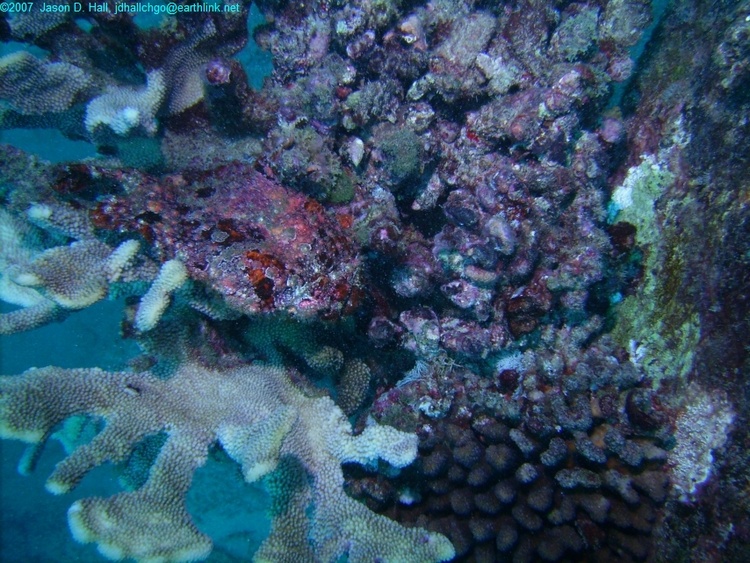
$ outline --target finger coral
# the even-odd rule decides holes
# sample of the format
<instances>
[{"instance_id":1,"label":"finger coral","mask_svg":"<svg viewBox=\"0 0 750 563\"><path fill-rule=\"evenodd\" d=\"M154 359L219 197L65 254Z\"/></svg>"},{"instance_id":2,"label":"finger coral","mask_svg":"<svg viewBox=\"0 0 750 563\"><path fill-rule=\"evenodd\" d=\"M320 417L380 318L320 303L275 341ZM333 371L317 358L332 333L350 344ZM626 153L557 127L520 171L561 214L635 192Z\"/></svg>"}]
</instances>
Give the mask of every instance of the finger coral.
<instances>
[{"instance_id":1,"label":"finger coral","mask_svg":"<svg viewBox=\"0 0 750 563\"><path fill-rule=\"evenodd\" d=\"M69 491L97 464L123 461L137 443L148 436L166 432L166 439L142 487L107 498L87 498L74 502L68 513L70 528L79 542L97 542L100 552L111 559L130 557L140 560L193 561L205 558L211 550L211 540L195 527L185 507L185 496L195 470L205 463L209 447L217 441L240 466L248 482L269 475L274 503L272 530L256 557L256 561L332 561L347 553L350 561L363 563L376 560L424 562L452 559L453 547L443 536L417 528L406 528L369 510L343 493L342 462L365 464L381 458L397 468L410 464L416 456L417 436L373 423L356 437L340 409L327 397L308 397L294 385L285 369L250 365L219 372L196 364L183 364L170 379L162 380L148 373L105 372L98 369L32 369L21 375L0 378L0 437L18 439L34 444L46 441L55 425L76 413L104 418L105 428L89 443L78 448L55 468L46 485L55 495Z\"/></svg>"}]
</instances>

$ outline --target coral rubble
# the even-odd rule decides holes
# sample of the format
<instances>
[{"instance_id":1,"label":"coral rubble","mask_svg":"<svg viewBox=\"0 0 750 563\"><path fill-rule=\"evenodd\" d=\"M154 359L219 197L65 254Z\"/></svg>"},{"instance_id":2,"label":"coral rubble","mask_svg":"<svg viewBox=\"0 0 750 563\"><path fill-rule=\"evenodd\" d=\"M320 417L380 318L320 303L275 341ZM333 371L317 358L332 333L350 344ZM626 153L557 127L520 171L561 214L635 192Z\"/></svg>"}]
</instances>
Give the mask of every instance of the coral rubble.
<instances>
[{"instance_id":1,"label":"coral rubble","mask_svg":"<svg viewBox=\"0 0 750 563\"><path fill-rule=\"evenodd\" d=\"M46 487L55 494L71 490L95 465L114 463L127 490L111 497L78 500L68 513L73 536L115 559L190 561L208 558L213 540L197 529L183 502L195 471L216 447L240 465L246 482L262 480L272 497L272 532L254 556L256 561L564 561L684 561L692 548L705 560L741 560L750 540L747 439L748 305L750 240L747 175L750 116L747 1L733 6L675 0L667 6L639 0L559 3L530 0L491 3L468 0L291 2L223 0L219 12L184 9L149 28L131 13L27 14L3 18L0 38L27 46L0 59L0 128L49 128L97 147L97 159L51 164L9 146L0 148L0 298L12 308L0 314L0 335L49 325L104 298L125 297L122 335L139 343L143 353L122 370L40 368L0 379L0 435L32 443L21 467L29 471L40 448L60 423L72 416L94 419L98 434L59 463ZM271 54L273 69L257 90L250 87L243 49L251 40Z\"/></svg>"}]
</instances>

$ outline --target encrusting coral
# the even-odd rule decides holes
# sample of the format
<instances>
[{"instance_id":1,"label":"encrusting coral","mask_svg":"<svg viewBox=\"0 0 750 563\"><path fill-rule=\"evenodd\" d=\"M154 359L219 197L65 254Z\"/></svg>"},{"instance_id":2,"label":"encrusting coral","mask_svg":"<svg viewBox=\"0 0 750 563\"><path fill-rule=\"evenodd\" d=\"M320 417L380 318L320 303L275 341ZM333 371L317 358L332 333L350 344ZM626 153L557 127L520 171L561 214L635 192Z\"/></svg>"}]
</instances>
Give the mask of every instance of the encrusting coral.
<instances>
[{"instance_id":1,"label":"encrusting coral","mask_svg":"<svg viewBox=\"0 0 750 563\"><path fill-rule=\"evenodd\" d=\"M78 541L98 543L100 552L112 559L130 557L144 561L195 561L206 557L213 548L210 539L195 528L184 504L194 471L206 461L209 447L217 441L240 466L249 483L270 474L270 488L274 501L272 531L256 556L255 561L331 561L346 553L352 562L391 561L447 561L453 557L453 548L445 537L419 528L406 528L373 512L344 494L341 462L368 463L380 458L399 468L410 464L417 454L417 436L374 423L355 437L350 424L329 397L307 397L292 381L288 372L280 368L256 365L218 371L195 364L184 364L166 381L147 373L104 372L98 369L33 368L21 376L0 378L0 436L34 443L45 442L55 425L75 414L88 414L105 419L105 430L58 465L46 484L49 491L58 494L71 490L91 468L108 461L122 462L141 439L163 432L168 435L142 487L107 498L88 498L74 502L68 513L70 527Z\"/></svg>"}]
</instances>

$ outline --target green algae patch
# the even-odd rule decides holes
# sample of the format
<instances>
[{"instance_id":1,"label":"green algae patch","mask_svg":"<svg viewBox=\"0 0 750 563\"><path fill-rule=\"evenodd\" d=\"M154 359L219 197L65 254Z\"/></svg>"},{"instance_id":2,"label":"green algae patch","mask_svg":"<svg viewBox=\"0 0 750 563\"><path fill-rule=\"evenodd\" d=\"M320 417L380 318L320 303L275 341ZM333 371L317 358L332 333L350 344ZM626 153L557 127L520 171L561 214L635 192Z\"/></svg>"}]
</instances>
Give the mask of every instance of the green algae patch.
<instances>
[{"instance_id":1,"label":"green algae patch","mask_svg":"<svg viewBox=\"0 0 750 563\"><path fill-rule=\"evenodd\" d=\"M631 167L623 182L613 191L610 215L615 221L624 221L636 226L636 244L643 252L643 277L636 293L625 298L619 306L613 335L620 345L629 350L632 360L640 365L648 375L658 381L664 378L685 378L692 368L695 352L700 336L700 321L696 305L686 298L682 290L688 272L687 245L691 242L680 236L676 219L693 203L690 198L670 199L676 177L669 167L667 154L660 154L659 158L649 155L645 156L639 165Z\"/></svg>"}]
</instances>

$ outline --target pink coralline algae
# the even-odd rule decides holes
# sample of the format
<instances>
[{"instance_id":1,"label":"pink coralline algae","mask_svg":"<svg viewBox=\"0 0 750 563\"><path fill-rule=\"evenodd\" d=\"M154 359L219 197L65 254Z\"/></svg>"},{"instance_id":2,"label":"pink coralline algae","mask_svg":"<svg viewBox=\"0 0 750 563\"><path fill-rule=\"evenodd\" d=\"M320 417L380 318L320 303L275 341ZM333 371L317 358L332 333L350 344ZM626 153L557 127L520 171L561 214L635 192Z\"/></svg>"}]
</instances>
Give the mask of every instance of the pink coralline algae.
<instances>
[{"instance_id":1,"label":"pink coralline algae","mask_svg":"<svg viewBox=\"0 0 750 563\"><path fill-rule=\"evenodd\" d=\"M357 252L338 219L329 216L318 202L291 191L245 165L233 164L206 172L174 175L158 178L139 175L136 187L126 195L114 196L101 203L91 213L96 226L127 232L139 233L149 242L162 261L175 257L183 261L191 278L203 282L223 296L231 307L242 313L281 311L306 316L318 313L329 315L342 312L356 299L358 264Z\"/></svg>"}]
</instances>

